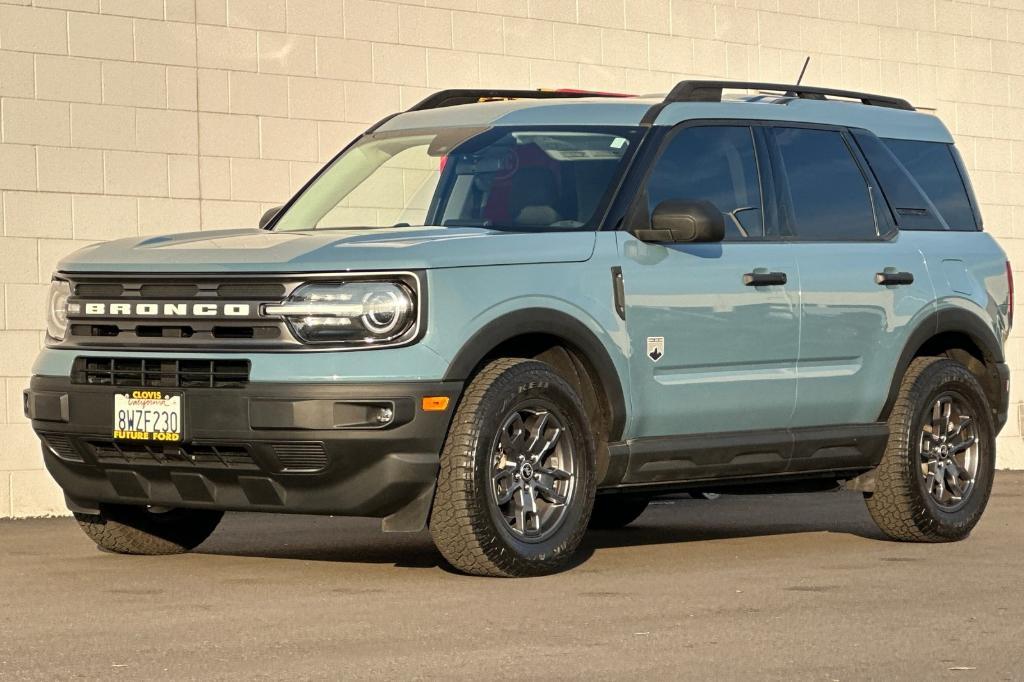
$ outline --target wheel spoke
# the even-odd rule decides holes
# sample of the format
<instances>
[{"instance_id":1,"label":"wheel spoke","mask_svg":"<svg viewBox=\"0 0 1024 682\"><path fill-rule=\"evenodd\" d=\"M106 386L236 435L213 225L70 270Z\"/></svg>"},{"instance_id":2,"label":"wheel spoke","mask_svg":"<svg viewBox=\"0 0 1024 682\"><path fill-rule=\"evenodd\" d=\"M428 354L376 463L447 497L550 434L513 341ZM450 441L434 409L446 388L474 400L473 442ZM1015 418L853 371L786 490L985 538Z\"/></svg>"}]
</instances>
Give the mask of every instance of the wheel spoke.
<instances>
[{"instance_id":1,"label":"wheel spoke","mask_svg":"<svg viewBox=\"0 0 1024 682\"><path fill-rule=\"evenodd\" d=\"M946 490L945 483L945 472L944 469L941 473L937 473L934 475L935 493L936 498L940 500L944 498Z\"/></svg>"},{"instance_id":2,"label":"wheel spoke","mask_svg":"<svg viewBox=\"0 0 1024 682\"><path fill-rule=\"evenodd\" d=\"M958 464L957 475L959 479L969 483L973 480L973 476L969 473L965 467L960 467Z\"/></svg>"},{"instance_id":3,"label":"wheel spoke","mask_svg":"<svg viewBox=\"0 0 1024 682\"><path fill-rule=\"evenodd\" d=\"M515 516L517 525L523 534L528 536L537 534L540 530L538 520L536 502L532 488L529 486L521 485L516 492Z\"/></svg>"},{"instance_id":4,"label":"wheel spoke","mask_svg":"<svg viewBox=\"0 0 1024 682\"><path fill-rule=\"evenodd\" d=\"M948 436L951 429L952 409L952 400L946 400L943 402L942 415L942 429L941 433Z\"/></svg>"},{"instance_id":5,"label":"wheel spoke","mask_svg":"<svg viewBox=\"0 0 1024 682\"><path fill-rule=\"evenodd\" d=\"M534 485L540 496L550 503L560 505L565 504L567 498L556 490L554 485L554 481L549 479L545 476L541 476L534 481Z\"/></svg>"},{"instance_id":6,"label":"wheel spoke","mask_svg":"<svg viewBox=\"0 0 1024 682\"><path fill-rule=\"evenodd\" d=\"M554 480L568 480L573 476L568 472L555 467L548 467L538 470L543 475L551 478Z\"/></svg>"},{"instance_id":7,"label":"wheel spoke","mask_svg":"<svg viewBox=\"0 0 1024 682\"><path fill-rule=\"evenodd\" d=\"M524 451L526 431L522 416L517 413L509 424L502 431L500 435L500 443L504 451L507 456L516 455Z\"/></svg>"},{"instance_id":8,"label":"wheel spoke","mask_svg":"<svg viewBox=\"0 0 1024 682\"><path fill-rule=\"evenodd\" d=\"M948 464L945 473L945 484L951 495L957 500L961 499L963 495L963 491L960 484L959 471L955 464Z\"/></svg>"},{"instance_id":9,"label":"wheel spoke","mask_svg":"<svg viewBox=\"0 0 1024 682\"><path fill-rule=\"evenodd\" d=\"M540 447L530 451L538 462L542 460L546 454L550 453L561 436L563 431L561 427L557 427L552 430L552 435L540 445Z\"/></svg>"},{"instance_id":10,"label":"wheel spoke","mask_svg":"<svg viewBox=\"0 0 1024 682\"><path fill-rule=\"evenodd\" d=\"M527 454L536 454L536 447L543 437L546 430L547 425L550 415L549 411L538 414L533 423L530 437L526 443L525 449Z\"/></svg>"},{"instance_id":11,"label":"wheel spoke","mask_svg":"<svg viewBox=\"0 0 1024 682\"><path fill-rule=\"evenodd\" d=\"M977 441L976 437L972 437L974 436L968 438L953 446L950 452L955 455L964 452L974 445Z\"/></svg>"},{"instance_id":12,"label":"wheel spoke","mask_svg":"<svg viewBox=\"0 0 1024 682\"><path fill-rule=\"evenodd\" d=\"M956 437L960 435L965 428L971 425L972 421L971 417L967 415L961 415L957 424L954 429L950 435L950 437Z\"/></svg>"},{"instance_id":13,"label":"wheel spoke","mask_svg":"<svg viewBox=\"0 0 1024 682\"><path fill-rule=\"evenodd\" d=\"M494 476L496 500L500 507L511 501L515 493L523 483L515 478L515 467L503 469Z\"/></svg>"}]
</instances>

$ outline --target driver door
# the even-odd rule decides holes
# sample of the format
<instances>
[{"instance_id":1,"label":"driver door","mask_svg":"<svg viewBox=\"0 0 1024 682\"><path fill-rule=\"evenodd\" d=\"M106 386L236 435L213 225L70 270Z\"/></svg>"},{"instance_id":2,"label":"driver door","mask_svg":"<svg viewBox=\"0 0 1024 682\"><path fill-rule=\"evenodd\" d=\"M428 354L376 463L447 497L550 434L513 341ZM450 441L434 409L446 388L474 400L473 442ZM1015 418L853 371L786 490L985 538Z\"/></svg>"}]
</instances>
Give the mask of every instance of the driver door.
<instances>
[{"instance_id":1,"label":"driver door","mask_svg":"<svg viewBox=\"0 0 1024 682\"><path fill-rule=\"evenodd\" d=\"M796 369L799 335L799 274L792 246L775 240L776 222L773 193L762 180L769 176L766 150L760 130L744 123L689 124L672 131L644 186L649 216L663 200L710 200L724 215L727 229L723 243L657 244L641 242L625 231L618 233L625 294L626 325L631 343L630 376L634 418L630 428L635 439L656 438L662 454L648 452L630 463L632 480L668 480L723 475L783 471L790 453L785 429L790 425L796 400ZM688 447L685 435L764 432L752 439L777 437L777 445L747 455L703 437L691 457L680 457L678 448Z\"/></svg>"}]
</instances>

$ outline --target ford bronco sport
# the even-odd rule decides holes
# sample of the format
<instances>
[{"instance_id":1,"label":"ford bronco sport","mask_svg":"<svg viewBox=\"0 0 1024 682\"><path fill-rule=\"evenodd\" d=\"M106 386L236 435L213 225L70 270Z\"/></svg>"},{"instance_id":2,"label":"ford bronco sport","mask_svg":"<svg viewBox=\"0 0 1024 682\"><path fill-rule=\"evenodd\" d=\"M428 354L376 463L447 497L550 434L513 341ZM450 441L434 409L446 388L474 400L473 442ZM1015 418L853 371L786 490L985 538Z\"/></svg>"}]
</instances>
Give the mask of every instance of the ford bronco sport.
<instances>
[{"instance_id":1,"label":"ford bronco sport","mask_svg":"<svg viewBox=\"0 0 1024 682\"><path fill-rule=\"evenodd\" d=\"M1009 373L1003 354L1013 315L1012 277L1004 252L985 231L963 164L943 123L896 98L813 87L684 80L662 99L561 91L444 91L374 126L343 150L283 207L269 211L258 228L127 239L88 247L60 262L49 299L48 342L35 365L24 408L42 442L44 461L88 537L114 552L157 554L189 550L209 536L226 510L381 517L384 531L428 530L452 566L472 574L519 577L564 568L588 527L624 527L639 516L652 497L669 493L821 490L842 485L862 492L879 528L896 540L935 542L967 537L986 506L993 479L996 435L1007 419Z\"/></svg>"}]
</instances>

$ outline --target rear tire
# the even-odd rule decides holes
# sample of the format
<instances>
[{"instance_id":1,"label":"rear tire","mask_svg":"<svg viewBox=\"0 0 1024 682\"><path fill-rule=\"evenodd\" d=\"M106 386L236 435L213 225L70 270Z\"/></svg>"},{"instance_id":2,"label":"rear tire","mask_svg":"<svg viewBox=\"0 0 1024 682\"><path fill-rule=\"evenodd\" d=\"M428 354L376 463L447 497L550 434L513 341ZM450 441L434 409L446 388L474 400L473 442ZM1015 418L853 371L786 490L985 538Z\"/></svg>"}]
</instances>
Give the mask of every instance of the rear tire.
<instances>
[{"instance_id":1,"label":"rear tire","mask_svg":"<svg viewBox=\"0 0 1024 682\"><path fill-rule=\"evenodd\" d=\"M589 527L593 529L617 529L625 527L640 517L648 506L649 502L648 498L617 495L605 495L596 498L590 520Z\"/></svg>"},{"instance_id":2,"label":"rear tire","mask_svg":"<svg viewBox=\"0 0 1024 682\"><path fill-rule=\"evenodd\" d=\"M223 515L220 511L188 509L174 509L158 512L142 506L102 505L99 514L75 513L75 517L85 534L101 548L116 553L140 555L166 555L182 553L192 550L208 538L218 525Z\"/></svg>"},{"instance_id":3,"label":"rear tire","mask_svg":"<svg viewBox=\"0 0 1024 682\"><path fill-rule=\"evenodd\" d=\"M596 490L595 446L580 400L573 388L545 363L519 359L498 359L485 366L469 383L456 411L441 456L440 469L429 528L436 547L453 567L465 573L484 576L514 577L548 574L566 567L586 530Z\"/></svg>"},{"instance_id":4,"label":"rear tire","mask_svg":"<svg viewBox=\"0 0 1024 682\"><path fill-rule=\"evenodd\" d=\"M952 360L934 357L920 357L911 363L904 377L889 419L890 435L886 451L876 471L874 492L865 494L868 510L878 526L886 535L898 541L929 542L955 541L967 537L981 517L990 496L995 464L995 432L991 410L982 388L966 367Z\"/></svg>"}]
</instances>

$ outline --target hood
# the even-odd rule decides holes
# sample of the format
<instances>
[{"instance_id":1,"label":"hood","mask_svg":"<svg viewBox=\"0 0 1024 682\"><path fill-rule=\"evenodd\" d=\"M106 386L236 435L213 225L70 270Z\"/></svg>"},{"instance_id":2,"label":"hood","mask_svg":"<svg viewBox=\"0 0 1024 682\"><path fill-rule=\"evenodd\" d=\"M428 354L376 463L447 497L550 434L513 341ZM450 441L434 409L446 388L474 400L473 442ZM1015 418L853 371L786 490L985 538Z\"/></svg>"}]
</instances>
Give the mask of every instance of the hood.
<instances>
[{"instance_id":1,"label":"hood","mask_svg":"<svg viewBox=\"0 0 1024 682\"><path fill-rule=\"evenodd\" d=\"M393 228L330 230L279 233L256 229L219 230L117 240L86 247L64 258L57 267L62 272L190 272L314 272L395 269L421 269L583 261L590 258L595 244L595 232L512 233L479 228L406 227Z\"/></svg>"}]
</instances>

